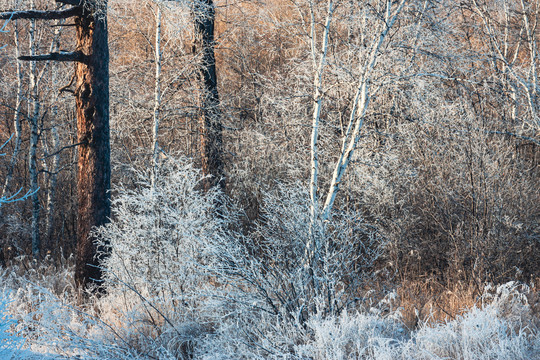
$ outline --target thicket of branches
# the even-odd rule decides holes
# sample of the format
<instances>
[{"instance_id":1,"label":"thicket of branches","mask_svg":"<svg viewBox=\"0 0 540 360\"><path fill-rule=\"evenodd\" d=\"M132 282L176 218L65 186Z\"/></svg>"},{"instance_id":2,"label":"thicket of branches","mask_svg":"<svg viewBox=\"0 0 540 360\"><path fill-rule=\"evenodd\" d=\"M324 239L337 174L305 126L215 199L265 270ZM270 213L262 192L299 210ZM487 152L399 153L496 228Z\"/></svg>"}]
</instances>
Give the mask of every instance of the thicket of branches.
<instances>
[{"instance_id":1,"label":"thicket of branches","mask_svg":"<svg viewBox=\"0 0 540 360\"><path fill-rule=\"evenodd\" d=\"M206 95L200 85L200 63L205 57L196 28L198 1L109 0L110 94L113 206L111 223L94 231L109 255L103 263L107 294L91 303L74 326L98 329L116 354L164 357L209 356L218 347L253 358L287 354L301 358L343 358L346 353L376 357L377 350L405 358L414 352L450 357L471 349L446 347L439 339L482 318L495 307L461 316L452 292L467 291L470 307L488 283L522 282L539 287L540 240L539 155L539 35L540 7L536 1L440 0L365 1L271 0L256 2L216 1L215 47L219 100L212 109L223 130L224 188L208 188L208 178L196 169L205 167L199 150L201 113ZM0 266L17 269L32 252L32 233L40 232L43 260L59 264L73 251L76 228L76 133L71 68L63 63L43 62L34 65L15 60L20 54L48 52L71 44L70 27L12 20L0 31L0 113L0 179ZM515 341L504 357L525 358L540 350L525 343L538 337L537 323L527 333L513 320L490 325L497 329L497 344ZM437 328L437 349L421 337L429 306L457 321ZM402 327L390 296L390 288L398 288L401 298L413 298L409 330ZM501 297L529 315L530 289L516 290L513 284ZM90 338L58 325L50 335L89 340L79 347L89 349ZM34 201L5 202L19 191L32 193ZM378 333L364 342L351 339L374 325ZM399 340L399 345L369 346L387 336ZM20 1L0 1L1 9L19 9ZM52 1L35 0L35 8L52 8ZM329 327L344 343L330 343ZM41 222L29 221L38 210ZM103 324L85 316L102 316ZM381 316L365 315L370 307Z\"/></svg>"}]
</instances>

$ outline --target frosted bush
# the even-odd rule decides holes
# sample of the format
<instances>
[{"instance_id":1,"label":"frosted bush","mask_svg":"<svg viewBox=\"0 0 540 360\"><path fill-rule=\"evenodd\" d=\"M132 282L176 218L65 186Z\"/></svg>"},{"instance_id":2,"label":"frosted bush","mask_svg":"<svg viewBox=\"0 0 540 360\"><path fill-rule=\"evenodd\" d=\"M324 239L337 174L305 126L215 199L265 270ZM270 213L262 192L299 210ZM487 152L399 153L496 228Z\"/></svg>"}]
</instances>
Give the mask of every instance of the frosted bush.
<instances>
[{"instance_id":1,"label":"frosted bush","mask_svg":"<svg viewBox=\"0 0 540 360\"><path fill-rule=\"evenodd\" d=\"M22 344L22 339L12 333L15 324L13 320L7 311L7 308L9 301L7 294L3 293L0 296L0 359L10 359L15 356L15 352L19 349Z\"/></svg>"},{"instance_id":2,"label":"frosted bush","mask_svg":"<svg viewBox=\"0 0 540 360\"><path fill-rule=\"evenodd\" d=\"M425 354L421 359L442 358L471 359L532 359L540 356L540 335L537 328L532 325L533 316L525 294L530 291L526 286L511 282L497 287L493 293L491 287L487 287L482 299L482 304L480 308L474 307L463 315L449 322L433 326L425 325L414 335L415 344L410 350L410 355L419 354Z\"/></svg>"},{"instance_id":3,"label":"frosted bush","mask_svg":"<svg viewBox=\"0 0 540 360\"><path fill-rule=\"evenodd\" d=\"M326 319L316 318L309 321L308 326L313 332L313 341L307 344L298 346L295 351L299 358L324 359L333 360L367 358L383 359L385 354L405 337L406 331L397 321L370 314L357 313L352 315L344 312L340 317Z\"/></svg>"},{"instance_id":4,"label":"frosted bush","mask_svg":"<svg viewBox=\"0 0 540 360\"><path fill-rule=\"evenodd\" d=\"M320 222L310 223L309 208L309 196L305 187L298 184L278 184L274 190L266 193L261 209L262 216L252 232L246 235L234 234L207 245L212 261L207 267L220 285L214 289L216 296L212 299L221 300L214 308L221 308L218 333L199 348L201 356L211 358L214 353L222 354L222 349L226 347L231 354L241 353L247 359L270 356L274 354L288 353L298 345L304 343L313 331L308 325L312 319L332 319L355 306L370 278L370 270L379 253L379 240L374 229L365 224L360 214L354 212L336 211L335 216L325 223ZM306 245L311 239L315 245L313 256L307 262Z\"/></svg>"},{"instance_id":5,"label":"frosted bush","mask_svg":"<svg viewBox=\"0 0 540 360\"><path fill-rule=\"evenodd\" d=\"M203 179L203 175L184 159L168 159L160 165L154 188L150 182L150 172L132 170L136 185L133 189L120 185L116 190L117 194L112 203L113 221L96 232L102 244L108 248L110 255L103 264L106 274L106 281L108 289L128 287L144 296L157 296L181 303L185 300L186 292L200 285L201 278L195 265L201 262L203 258L201 243L208 242L220 234L224 220L214 215L215 206L218 201L219 193L215 188L204 194L200 190Z\"/></svg>"},{"instance_id":6,"label":"frosted bush","mask_svg":"<svg viewBox=\"0 0 540 360\"><path fill-rule=\"evenodd\" d=\"M115 189L117 194L112 203L113 220L96 231L100 243L110 254L103 263L107 293L99 303L108 322L116 322L120 324L118 331L140 352L147 352L156 356L177 357L190 352L194 340L206 328L198 322L206 322L205 313L201 308L202 301L211 293L208 289L214 280L210 279L206 267L211 260L208 252L209 244L227 242L220 238L227 237L226 230L231 216L222 202L223 196L217 188L202 192L202 184L205 178L187 159L176 159L168 158L161 163L155 178L155 183L151 185L151 172L132 170L135 187L120 186Z\"/></svg>"}]
</instances>

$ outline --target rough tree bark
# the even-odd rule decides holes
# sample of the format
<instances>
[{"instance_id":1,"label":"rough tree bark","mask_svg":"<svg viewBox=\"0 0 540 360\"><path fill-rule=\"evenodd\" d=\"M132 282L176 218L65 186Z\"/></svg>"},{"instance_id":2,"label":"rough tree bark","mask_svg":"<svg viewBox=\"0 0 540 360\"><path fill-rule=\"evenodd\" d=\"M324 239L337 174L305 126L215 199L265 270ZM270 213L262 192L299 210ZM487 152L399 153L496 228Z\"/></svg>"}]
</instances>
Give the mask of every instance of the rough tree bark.
<instances>
[{"instance_id":1,"label":"rough tree bark","mask_svg":"<svg viewBox=\"0 0 540 360\"><path fill-rule=\"evenodd\" d=\"M223 189L225 186L224 174L222 126L220 118L219 105L219 95L217 87L217 77L215 59L214 44L215 6L213 0L199 0L195 2L194 9L196 41L194 50L200 54L200 69L201 91L199 120L201 155L203 173L209 176L204 185L206 190L216 185Z\"/></svg>"},{"instance_id":2,"label":"rough tree bark","mask_svg":"<svg viewBox=\"0 0 540 360\"><path fill-rule=\"evenodd\" d=\"M82 53L85 57L85 61L76 63L76 103L78 143L82 143L78 149L78 220L77 235L78 239L75 278L78 285L84 285L101 279L102 275L99 267L99 260L96 256L97 250L91 232L92 227L103 225L109 221L110 213L110 145L109 122L109 55L107 23L105 9L97 10L95 4L83 6L81 15L75 18L77 42L76 51Z\"/></svg>"}]
</instances>

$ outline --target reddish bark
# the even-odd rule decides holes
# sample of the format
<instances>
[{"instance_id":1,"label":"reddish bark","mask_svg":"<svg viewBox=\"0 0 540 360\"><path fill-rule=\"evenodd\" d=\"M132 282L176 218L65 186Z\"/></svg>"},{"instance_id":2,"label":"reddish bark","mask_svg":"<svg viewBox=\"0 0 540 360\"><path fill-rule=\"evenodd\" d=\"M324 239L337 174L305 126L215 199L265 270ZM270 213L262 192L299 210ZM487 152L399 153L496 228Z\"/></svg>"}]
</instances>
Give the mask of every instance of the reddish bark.
<instances>
[{"instance_id":1,"label":"reddish bark","mask_svg":"<svg viewBox=\"0 0 540 360\"><path fill-rule=\"evenodd\" d=\"M85 286L102 278L97 256L98 252L91 231L93 227L102 225L109 221L110 213L110 146L109 123L109 57L107 23L105 15L96 16L93 12L85 9L81 16L75 18L77 38L77 51L82 52L85 57L84 62L76 62L76 97L78 140L81 144L78 149L78 198L77 259L75 275L76 282L81 286Z\"/></svg>"}]
</instances>

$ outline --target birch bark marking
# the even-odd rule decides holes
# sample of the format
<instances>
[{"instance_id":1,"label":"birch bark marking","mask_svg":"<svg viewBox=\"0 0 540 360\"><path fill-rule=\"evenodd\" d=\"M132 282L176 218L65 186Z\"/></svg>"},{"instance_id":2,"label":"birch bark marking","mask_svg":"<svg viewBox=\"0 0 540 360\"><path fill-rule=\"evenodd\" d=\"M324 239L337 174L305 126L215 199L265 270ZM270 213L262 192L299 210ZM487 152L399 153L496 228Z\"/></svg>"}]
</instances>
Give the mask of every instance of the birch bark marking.
<instances>
[{"instance_id":1,"label":"birch bark marking","mask_svg":"<svg viewBox=\"0 0 540 360\"><path fill-rule=\"evenodd\" d=\"M311 171L310 188L310 197L311 201L310 210L310 238L306 244L305 254L307 267L311 267L318 245L316 241L315 231L314 227L319 214L318 197L318 173L319 169L318 154L318 144L320 115L324 94L322 86L325 66L327 62L327 52L329 39L330 27L334 11L333 0L329 0L327 13L321 47L321 54L317 56L317 39L315 25L315 16L313 3L310 3L311 25L311 44L312 58L314 70L314 88L312 124L310 159Z\"/></svg>"},{"instance_id":2,"label":"birch bark marking","mask_svg":"<svg viewBox=\"0 0 540 360\"><path fill-rule=\"evenodd\" d=\"M78 142L83 144L78 147L78 190L77 261L75 273L76 282L81 286L101 279L101 270L97 267L100 261L96 257L97 250L91 232L92 227L102 225L108 222L110 215L110 146L109 123L109 57L107 23L105 10L98 11L96 2L83 8L81 15L75 18L77 42L77 51L85 55L85 61L76 63L76 103L78 138ZM100 6L106 7L106 3Z\"/></svg>"}]
</instances>

